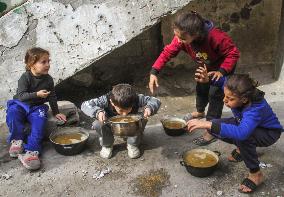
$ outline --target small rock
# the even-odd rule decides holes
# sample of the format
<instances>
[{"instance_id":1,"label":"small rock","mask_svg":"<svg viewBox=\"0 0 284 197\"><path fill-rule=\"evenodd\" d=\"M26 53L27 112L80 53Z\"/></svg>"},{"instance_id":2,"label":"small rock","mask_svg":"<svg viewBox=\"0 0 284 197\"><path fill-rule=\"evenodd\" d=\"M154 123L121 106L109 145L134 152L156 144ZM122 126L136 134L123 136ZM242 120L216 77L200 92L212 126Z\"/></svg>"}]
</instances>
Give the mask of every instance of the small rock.
<instances>
[{"instance_id":1,"label":"small rock","mask_svg":"<svg viewBox=\"0 0 284 197\"><path fill-rule=\"evenodd\" d=\"M222 191L217 191L217 196L220 196L224 193Z\"/></svg>"},{"instance_id":2,"label":"small rock","mask_svg":"<svg viewBox=\"0 0 284 197\"><path fill-rule=\"evenodd\" d=\"M175 185L173 186L176 188L179 186Z\"/></svg>"},{"instance_id":3,"label":"small rock","mask_svg":"<svg viewBox=\"0 0 284 197\"><path fill-rule=\"evenodd\" d=\"M142 158L139 160L143 161L146 159Z\"/></svg>"},{"instance_id":4,"label":"small rock","mask_svg":"<svg viewBox=\"0 0 284 197\"><path fill-rule=\"evenodd\" d=\"M271 95L276 95L276 92L271 92Z\"/></svg>"},{"instance_id":5,"label":"small rock","mask_svg":"<svg viewBox=\"0 0 284 197\"><path fill-rule=\"evenodd\" d=\"M3 174L1 177L6 180L10 180L8 179L12 178L12 175L7 174Z\"/></svg>"},{"instance_id":6,"label":"small rock","mask_svg":"<svg viewBox=\"0 0 284 197\"><path fill-rule=\"evenodd\" d=\"M261 195L265 195L265 192L261 192Z\"/></svg>"},{"instance_id":7,"label":"small rock","mask_svg":"<svg viewBox=\"0 0 284 197\"><path fill-rule=\"evenodd\" d=\"M180 153L177 152L173 152L178 155Z\"/></svg>"},{"instance_id":8,"label":"small rock","mask_svg":"<svg viewBox=\"0 0 284 197\"><path fill-rule=\"evenodd\" d=\"M259 165L259 167L264 168L266 168L267 167L265 163L264 162L260 162Z\"/></svg>"},{"instance_id":9,"label":"small rock","mask_svg":"<svg viewBox=\"0 0 284 197\"><path fill-rule=\"evenodd\" d=\"M182 88L181 87L180 85L176 84L173 86L178 89Z\"/></svg>"},{"instance_id":10,"label":"small rock","mask_svg":"<svg viewBox=\"0 0 284 197\"><path fill-rule=\"evenodd\" d=\"M266 164L266 167L271 168L273 166L270 164Z\"/></svg>"}]
</instances>

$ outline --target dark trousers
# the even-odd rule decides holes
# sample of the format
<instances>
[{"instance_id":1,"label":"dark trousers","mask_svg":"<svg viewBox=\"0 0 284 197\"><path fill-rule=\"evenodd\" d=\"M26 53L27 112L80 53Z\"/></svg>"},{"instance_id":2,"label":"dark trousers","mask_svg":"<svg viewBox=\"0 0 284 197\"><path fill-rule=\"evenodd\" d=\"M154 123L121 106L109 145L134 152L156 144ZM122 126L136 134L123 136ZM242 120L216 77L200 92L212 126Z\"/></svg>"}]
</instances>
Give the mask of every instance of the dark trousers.
<instances>
[{"instance_id":1,"label":"dark trousers","mask_svg":"<svg viewBox=\"0 0 284 197\"><path fill-rule=\"evenodd\" d=\"M196 108L198 112L204 112L207 105L209 102L208 110L206 115L206 119L208 120L221 118L224 102L223 104L223 100L224 94L222 89L223 88L210 85L210 83L197 83L196 88Z\"/></svg>"},{"instance_id":2,"label":"dark trousers","mask_svg":"<svg viewBox=\"0 0 284 197\"><path fill-rule=\"evenodd\" d=\"M24 146L25 151L29 150L30 151L37 151L41 152L42 145L41 147L42 140L44 136L44 131L45 125L47 121L47 116L48 106L44 104L37 106L30 106L24 103L17 100L9 100L7 104L7 109L6 122L9 129L9 135L7 140L9 144L13 140L22 140L27 142ZM27 122L29 123L31 128L30 134L26 135L24 131Z\"/></svg>"},{"instance_id":3,"label":"dark trousers","mask_svg":"<svg viewBox=\"0 0 284 197\"><path fill-rule=\"evenodd\" d=\"M257 172L259 169L259 163L258 156L256 151L256 147L267 147L275 143L280 137L282 131L279 129L269 129L265 128L257 127L249 137L248 139L241 141L228 138L220 138L220 136L213 135L216 137L227 143L234 144L240 149L240 153L243 160L246 166L246 167L250 169L250 172ZM238 121L234 118L226 118L222 119L216 119L212 120L212 122L221 123L225 123L229 124L238 125Z\"/></svg>"}]
</instances>

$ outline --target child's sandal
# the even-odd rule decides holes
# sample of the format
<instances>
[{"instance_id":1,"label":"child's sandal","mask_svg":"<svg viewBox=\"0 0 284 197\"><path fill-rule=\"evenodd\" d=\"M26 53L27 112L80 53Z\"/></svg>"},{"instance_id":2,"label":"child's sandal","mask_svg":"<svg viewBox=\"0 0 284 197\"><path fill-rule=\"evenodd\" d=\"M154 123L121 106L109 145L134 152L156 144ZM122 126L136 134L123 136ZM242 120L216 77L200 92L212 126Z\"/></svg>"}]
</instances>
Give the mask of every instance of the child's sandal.
<instances>
[{"instance_id":1,"label":"child's sandal","mask_svg":"<svg viewBox=\"0 0 284 197\"><path fill-rule=\"evenodd\" d=\"M257 186L253 181L248 178L246 178L242 181L241 185L243 185L250 189L252 191L248 191L246 192L241 189L239 189L239 192L244 193L251 193L255 191L257 187Z\"/></svg>"},{"instance_id":2,"label":"child's sandal","mask_svg":"<svg viewBox=\"0 0 284 197\"><path fill-rule=\"evenodd\" d=\"M243 161L241 154L237 152L237 149L234 149L231 154L231 155L234 160L228 160L231 162L239 162Z\"/></svg>"}]
</instances>

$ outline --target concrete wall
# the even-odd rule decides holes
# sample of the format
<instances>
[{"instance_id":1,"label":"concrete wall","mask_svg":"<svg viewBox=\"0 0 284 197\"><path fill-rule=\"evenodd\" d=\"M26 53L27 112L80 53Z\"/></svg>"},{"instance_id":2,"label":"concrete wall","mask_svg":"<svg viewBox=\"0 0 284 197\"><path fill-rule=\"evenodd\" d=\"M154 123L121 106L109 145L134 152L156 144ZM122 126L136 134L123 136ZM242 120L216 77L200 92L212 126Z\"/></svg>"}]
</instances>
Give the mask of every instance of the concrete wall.
<instances>
[{"instance_id":1,"label":"concrete wall","mask_svg":"<svg viewBox=\"0 0 284 197\"><path fill-rule=\"evenodd\" d=\"M0 105L5 107L6 101L12 97L15 93L17 85L17 80L24 71L23 58L26 50L34 45L48 49L51 53L52 60L50 73L54 78L57 83L73 75L77 72L87 67L115 49L123 45L139 34L158 22L161 17L176 11L188 4L191 0L151 0L137 1L133 0L123 1L112 0L108 1L98 0L83 0L79 1L69 0L58 1L46 0L41 0L33 1L31 0L1 17L0 20L0 52L1 56L0 61L1 68L0 77L1 79L0 84L1 88L0 93ZM3 120L5 113L2 109L0 116L0 120Z\"/></svg>"},{"instance_id":2,"label":"concrete wall","mask_svg":"<svg viewBox=\"0 0 284 197\"><path fill-rule=\"evenodd\" d=\"M281 17L281 21L279 30L278 39L279 39L277 51L277 60L275 70L275 77L279 79L280 80L284 80L284 53L283 55L284 47L284 13L284 4L282 4Z\"/></svg>"},{"instance_id":3,"label":"concrete wall","mask_svg":"<svg viewBox=\"0 0 284 197\"><path fill-rule=\"evenodd\" d=\"M262 67L269 66L271 71L273 71L276 60L277 53L278 33L281 15L282 0L234 0L230 1L218 0L201 0L199 1L193 1L173 16L168 16L162 20L162 31L163 39L165 44L170 43L173 36L173 32L171 27L174 17L181 12L187 12L191 10L195 10L201 14L205 18L212 20L217 27L219 27L225 31L231 36L241 52L241 57L238 63L238 68L251 67ZM187 54L181 53L177 58L173 59L169 65L175 66L181 64L187 65L189 67L194 66Z\"/></svg>"}]
</instances>

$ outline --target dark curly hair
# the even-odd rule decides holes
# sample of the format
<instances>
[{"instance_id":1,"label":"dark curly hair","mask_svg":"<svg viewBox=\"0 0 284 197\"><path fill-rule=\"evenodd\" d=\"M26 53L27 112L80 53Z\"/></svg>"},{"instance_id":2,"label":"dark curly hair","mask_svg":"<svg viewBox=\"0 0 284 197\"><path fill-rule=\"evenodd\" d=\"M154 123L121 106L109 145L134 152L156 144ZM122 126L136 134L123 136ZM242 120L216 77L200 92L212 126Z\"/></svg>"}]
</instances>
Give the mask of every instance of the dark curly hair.
<instances>
[{"instance_id":1,"label":"dark curly hair","mask_svg":"<svg viewBox=\"0 0 284 197\"><path fill-rule=\"evenodd\" d=\"M110 94L110 98L113 104L123 109L127 109L134 106L135 103L137 98L137 94L135 90L133 89L131 85L127 84L118 84L114 86L113 86L112 90Z\"/></svg>"},{"instance_id":2,"label":"dark curly hair","mask_svg":"<svg viewBox=\"0 0 284 197\"><path fill-rule=\"evenodd\" d=\"M227 81L225 85L229 90L237 96L241 98L246 98L250 101L256 101L263 97L264 94L265 93L256 88L259 84L258 81L257 81L253 79L247 74L235 74L230 76L229 76Z\"/></svg>"}]
</instances>

